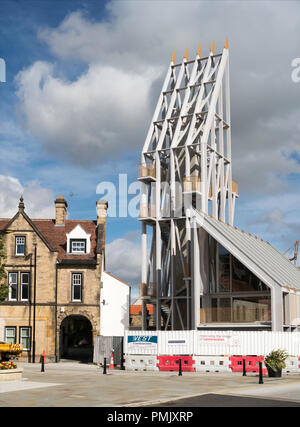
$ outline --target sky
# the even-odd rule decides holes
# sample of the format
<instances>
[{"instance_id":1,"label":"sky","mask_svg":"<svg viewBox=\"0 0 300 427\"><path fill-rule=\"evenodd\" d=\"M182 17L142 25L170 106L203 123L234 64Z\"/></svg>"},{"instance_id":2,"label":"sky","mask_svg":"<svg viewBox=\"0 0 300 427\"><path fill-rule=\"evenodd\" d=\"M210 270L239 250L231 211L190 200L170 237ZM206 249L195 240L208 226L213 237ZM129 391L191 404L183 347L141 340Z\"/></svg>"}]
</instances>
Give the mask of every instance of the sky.
<instances>
[{"instance_id":1,"label":"sky","mask_svg":"<svg viewBox=\"0 0 300 427\"><path fill-rule=\"evenodd\" d=\"M88 0L0 0L0 56L6 63L6 81L0 83L0 217L10 217L16 213L19 198L23 194L26 212L33 218L54 217L54 199L62 194L68 202L69 219L96 219L96 199L105 198L104 181L116 185L117 213L121 208L121 215L107 219L107 270L135 286L140 276L140 225L138 219L123 215L126 198L119 196L119 176L126 173L128 186L136 181L140 154L167 69L174 49L179 60L188 46L191 58L196 55L198 44L202 43L203 53L208 53L213 39L217 50L222 50L226 36L229 36L233 178L239 183L239 198L236 203L235 222L237 226L263 238L283 252L288 250L300 236L300 146L299 142L300 120L300 83L292 79L292 61L300 57L300 3L295 1L245 1L117 0L104 1ZM129 190L128 201L135 196L135 190Z\"/></svg>"}]
</instances>

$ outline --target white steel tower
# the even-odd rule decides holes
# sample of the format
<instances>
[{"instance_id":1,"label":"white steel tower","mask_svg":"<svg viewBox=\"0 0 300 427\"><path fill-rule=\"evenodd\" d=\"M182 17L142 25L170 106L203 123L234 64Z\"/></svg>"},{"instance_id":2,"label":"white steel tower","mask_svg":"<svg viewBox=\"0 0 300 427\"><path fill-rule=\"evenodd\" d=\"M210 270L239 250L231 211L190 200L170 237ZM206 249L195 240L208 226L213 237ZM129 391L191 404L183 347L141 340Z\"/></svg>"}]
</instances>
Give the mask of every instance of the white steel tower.
<instances>
[{"instance_id":1,"label":"white steel tower","mask_svg":"<svg viewBox=\"0 0 300 427\"><path fill-rule=\"evenodd\" d=\"M203 267L201 261L204 252L208 250L201 228L194 228L189 212L190 207L233 225L235 200L237 196L237 184L232 180L231 159L231 143L228 39L222 52L216 55L213 42L208 56L202 57L200 44L195 59L189 61L187 48L182 63L176 63L174 51L141 155L139 174L141 185L140 219L142 226L142 265L140 289L140 296L143 302L143 329L147 329L146 304L154 304L156 329L187 330L196 328L200 318L200 302L202 293L200 271ZM151 236L152 241L150 249L147 241Z\"/></svg>"}]
</instances>

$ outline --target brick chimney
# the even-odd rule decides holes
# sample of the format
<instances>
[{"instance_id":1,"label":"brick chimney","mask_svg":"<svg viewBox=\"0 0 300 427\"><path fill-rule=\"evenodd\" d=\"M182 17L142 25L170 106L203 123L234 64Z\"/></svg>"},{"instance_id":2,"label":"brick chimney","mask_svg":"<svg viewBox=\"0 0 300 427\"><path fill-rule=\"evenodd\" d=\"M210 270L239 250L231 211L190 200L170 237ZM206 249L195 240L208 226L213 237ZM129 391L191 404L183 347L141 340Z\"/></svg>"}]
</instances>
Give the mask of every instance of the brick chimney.
<instances>
[{"instance_id":1,"label":"brick chimney","mask_svg":"<svg viewBox=\"0 0 300 427\"><path fill-rule=\"evenodd\" d=\"M105 224L106 223L106 219L107 213L108 203L106 200L100 199L96 202L97 216L97 225L101 224L99 223Z\"/></svg>"},{"instance_id":2,"label":"brick chimney","mask_svg":"<svg viewBox=\"0 0 300 427\"><path fill-rule=\"evenodd\" d=\"M66 201L61 194L55 201L56 211L55 225L60 226L64 226L65 224L66 217L67 211L67 206L68 206Z\"/></svg>"},{"instance_id":3,"label":"brick chimney","mask_svg":"<svg viewBox=\"0 0 300 427\"><path fill-rule=\"evenodd\" d=\"M105 249L105 245L106 223L106 219L107 213L108 203L106 200L100 199L96 202L97 216L97 243L96 250L97 256L103 255L103 265L105 269L105 256L104 258Z\"/></svg>"}]
</instances>

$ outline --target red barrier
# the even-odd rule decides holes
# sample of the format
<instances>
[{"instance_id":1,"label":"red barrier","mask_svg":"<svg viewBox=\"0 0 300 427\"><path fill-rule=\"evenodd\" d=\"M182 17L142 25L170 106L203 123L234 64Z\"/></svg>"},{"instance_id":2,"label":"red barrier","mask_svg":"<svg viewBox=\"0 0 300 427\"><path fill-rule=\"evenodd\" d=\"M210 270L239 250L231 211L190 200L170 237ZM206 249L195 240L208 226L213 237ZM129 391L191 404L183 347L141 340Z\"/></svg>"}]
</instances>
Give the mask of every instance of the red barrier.
<instances>
[{"instance_id":1,"label":"red barrier","mask_svg":"<svg viewBox=\"0 0 300 427\"><path fill-rule=\"evenodd\" d=\"M174 371L178 372L179 370L179 359L181 359L181 362L182 372L195 372L195 368L193 367L194 361L192 356L157 356L157 358L159 362L157 365L160 371Z\"/></svg>"},{"instance_id":2,"label":"red barrier","mask_svg":"<svg viewBox=\"0 0 300 427\"><path fill-rule=\"evenodd\" d=\"M300 369L300 364L298 364L298 368ZM300 357L298 357L298 361L300 361Z\"/></svg>"},{"instance_id":3,"label":"red barrier","mask_svg":"<svg viewBox=\"0 0 300 427\"><path fill-rule=\"evenodd\" d=\"M243 372L243 359L245 359L245 362L246 372L259 372L259 363L257 362L263 362L265 357L261 356L231 356L233 357L229 357L230 362L232 363L228 366L232 371L233 372ZM266 375L267 371L267 369L263 367L263 375Z\"/></svg>"}]
</instances>

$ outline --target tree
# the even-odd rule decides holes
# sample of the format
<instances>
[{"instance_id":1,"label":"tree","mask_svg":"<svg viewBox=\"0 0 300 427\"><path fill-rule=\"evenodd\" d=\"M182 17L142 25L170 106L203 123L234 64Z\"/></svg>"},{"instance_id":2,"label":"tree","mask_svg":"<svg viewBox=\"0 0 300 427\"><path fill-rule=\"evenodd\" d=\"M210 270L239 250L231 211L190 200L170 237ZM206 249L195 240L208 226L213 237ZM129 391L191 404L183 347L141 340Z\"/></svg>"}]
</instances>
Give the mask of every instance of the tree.
<instances>
[{"instance_id":1,"label":"tree","mask_svg":"<svg viewBox=\"0 0 300 427\"><path fill-rule=\"evenodd\" d=\"M4 235L0 235L0 303L7 299L9 287L7 281L7 274L5 268L6 254L5 250Z\"/></svg>"}]
</instances>

